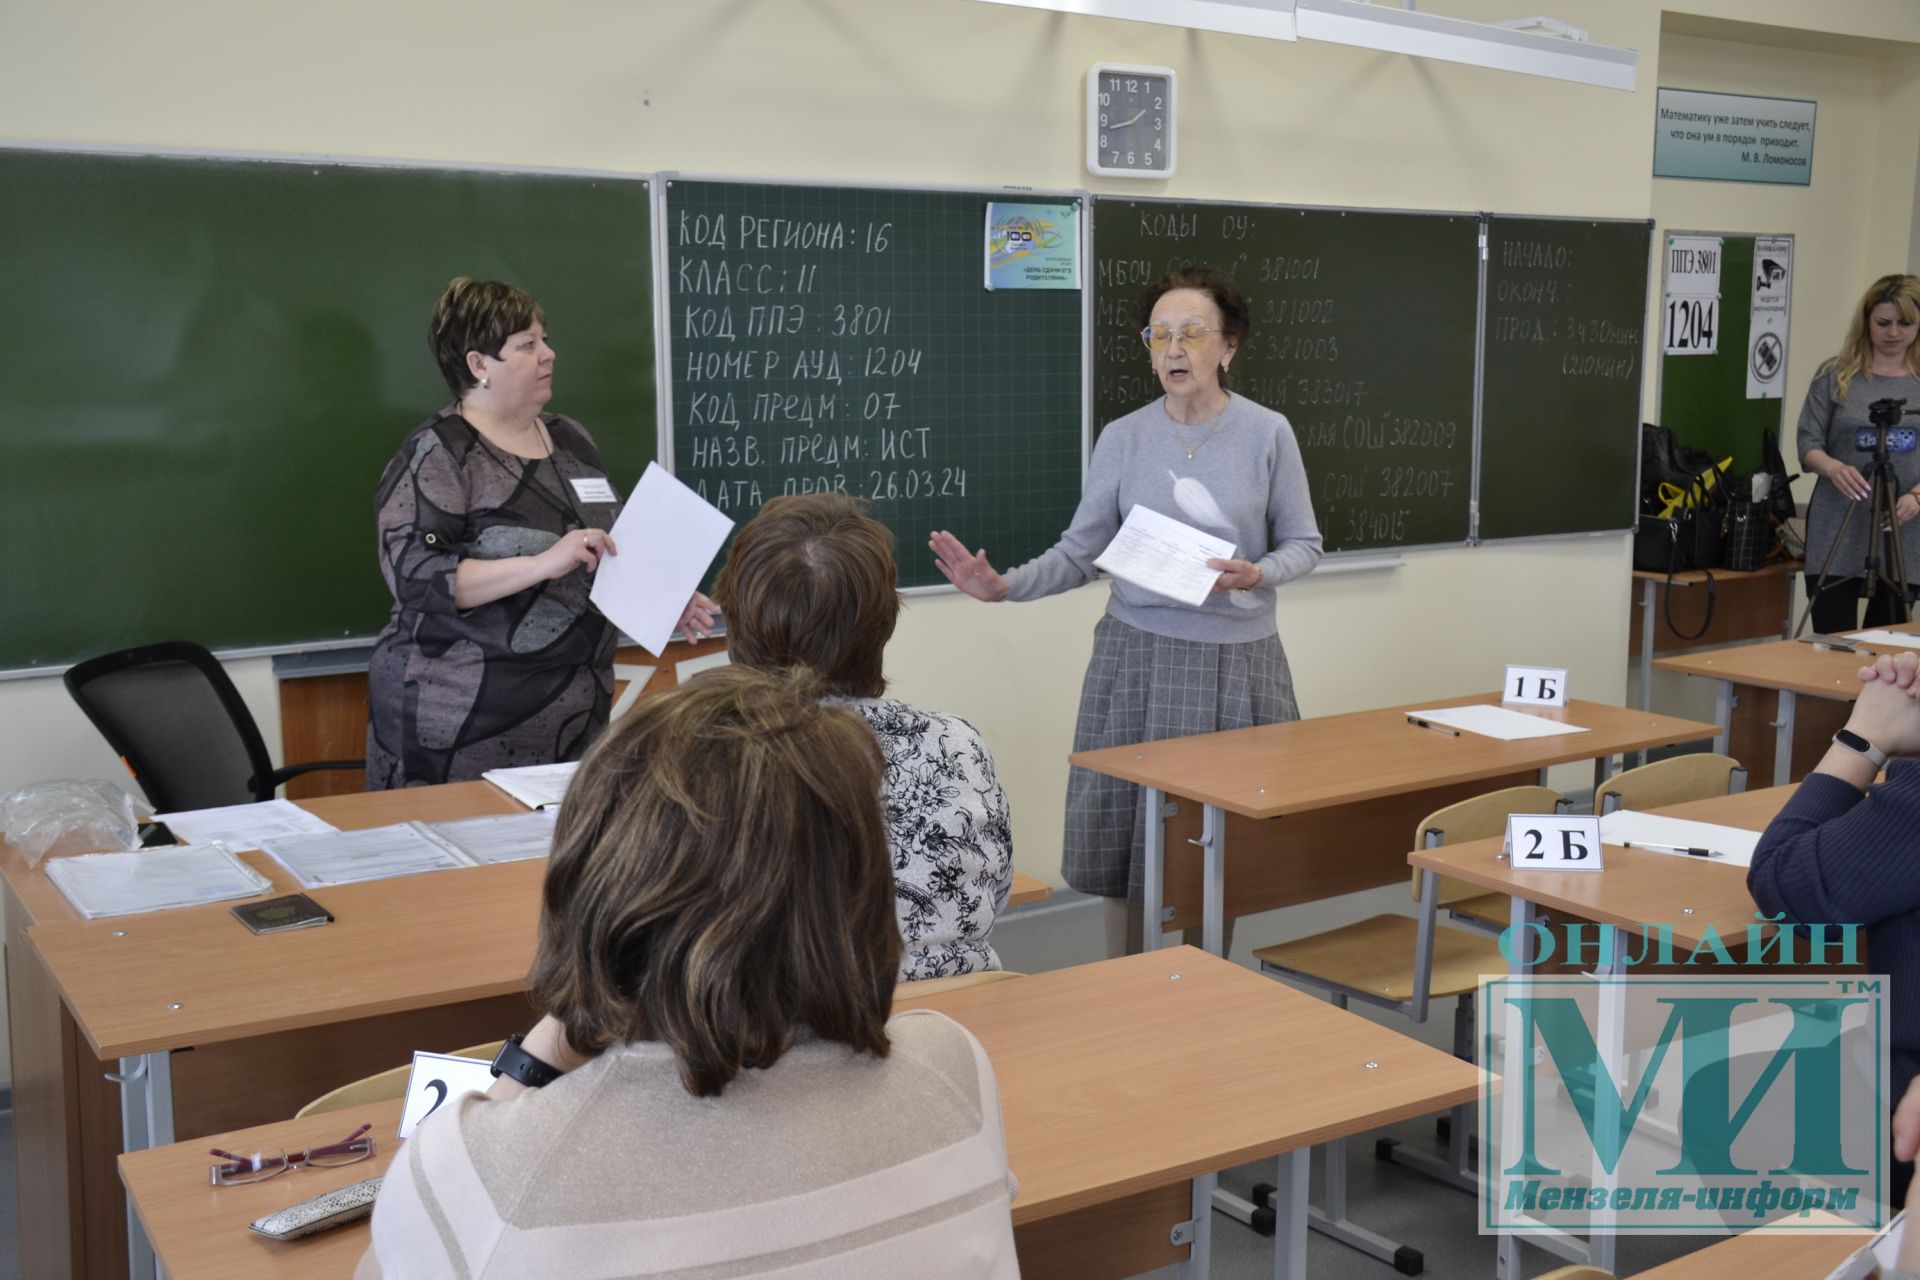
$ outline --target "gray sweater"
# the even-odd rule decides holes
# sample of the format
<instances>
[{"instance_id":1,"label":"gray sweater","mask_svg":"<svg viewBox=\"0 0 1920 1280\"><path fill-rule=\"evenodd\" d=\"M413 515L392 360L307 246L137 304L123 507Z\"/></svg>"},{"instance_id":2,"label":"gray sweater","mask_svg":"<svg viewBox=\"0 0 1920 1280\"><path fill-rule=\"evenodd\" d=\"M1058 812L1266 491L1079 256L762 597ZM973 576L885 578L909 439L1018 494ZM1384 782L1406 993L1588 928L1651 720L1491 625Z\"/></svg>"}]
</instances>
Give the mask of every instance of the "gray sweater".
<instances>
[{"instance_id":1,"label":"gray sweater","mask_svg":"<svg viewBox=\"0 0 1920 1280\"><path fill-rule=\"evenodd\" d=\"M1815 447L1866 472L1873 451L1857 447L1856 433L1869 425L1869 405L1882 398L1906 399L1909 407L1920 407L1920 380L1912 377L1882 377L1863 372L1850 381L1845 402L1836 400L1836 379L1830 369L1823 369L1811 383L1798 424L1798 451L1802 460ZM1837 539L1848 507L1859 507L1832 562L1831 575L1837 578L1857 575L1863 572L1869 511L1867 503L1853 504L1823 477L1816 482L1807 511L1807 572L1818 575ZM1890 463L1895 473L1895 498L1920 482L1920 451L1890 451ZM1920 582L1920 519L1900 529L1908 579ZM1903 419L1903 427L1920 430L1920 418ZM1887 563L1881 570L1892 577L1893 566Z\"/></svg>"},{"instance_id":2,"label":"gray sweater","mask_svg":"<svg viewBox=\"0 0 1920 1280\"><path fill-rule=\"evenodd\" d=\"M1320 559L1322 546L1298 444L1286 417L1234 394L1219 419L1194 426L1179 426L1167 414L1164 397L1108 425L1097 441L1080 504L1068 529L1052 549L1005 574L1013 601L1033 600L1081 586L1097 576L1092 563L1117 533L1129 510L1136 504L1233 541L1237 557L1259 565L1262 585L1251 591L1214 594L1198 609L1115 579L1107 611L1118 620L1152 634L1222 644L1251 642L1276 634L1274 587L1308 573ZM1186 449L1198 444L1190 461Z\"/></svg>"}]
</instances>

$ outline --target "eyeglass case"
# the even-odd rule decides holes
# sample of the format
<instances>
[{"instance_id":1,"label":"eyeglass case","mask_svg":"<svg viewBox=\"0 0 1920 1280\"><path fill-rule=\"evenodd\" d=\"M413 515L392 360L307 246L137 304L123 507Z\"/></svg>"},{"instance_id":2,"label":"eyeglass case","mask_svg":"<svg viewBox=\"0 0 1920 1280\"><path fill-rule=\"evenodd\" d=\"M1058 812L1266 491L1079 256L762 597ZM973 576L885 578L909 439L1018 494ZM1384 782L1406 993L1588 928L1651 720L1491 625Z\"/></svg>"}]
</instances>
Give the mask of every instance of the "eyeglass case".
<instances>
[{"instance_id":1,"label":"eyeglass case","mask_svg":"<svg viewBox=\"0 0 1920 1280\"><path fill-rule=\"evenodd\" d=\"M375 1176L323 1194L262 1217L249 1224L250 1230L278 1241L291 1241L354 1222L370 1215L384 1176Z\"/></svg>"}]
</instances>

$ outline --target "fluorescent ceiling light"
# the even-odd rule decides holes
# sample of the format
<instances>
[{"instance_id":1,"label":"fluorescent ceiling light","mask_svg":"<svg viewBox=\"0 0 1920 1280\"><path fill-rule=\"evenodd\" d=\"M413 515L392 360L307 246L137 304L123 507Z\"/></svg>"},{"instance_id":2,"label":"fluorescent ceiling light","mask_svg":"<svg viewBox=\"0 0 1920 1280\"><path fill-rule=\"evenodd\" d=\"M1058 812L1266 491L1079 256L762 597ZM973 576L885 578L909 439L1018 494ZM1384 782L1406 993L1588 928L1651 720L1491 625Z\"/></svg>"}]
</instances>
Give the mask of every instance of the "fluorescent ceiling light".
<instances>
[{"instance_id":1,"label":"fluorescent ceiling light","mask_svg":"<svg viewBox=\"0 0 1920 1280\"><path fill-rule=\"evenodd\" d=\"M1082 15L1291 41L1296 39L1295 0L985 0L989 2Z\"/></svg>"},{"instance_id":2,"label":"fluorescent ceiling light","mask_svg":"<svg viewBox=\"0 0 1920 1280\"><path fill-rule=\"evenodd\" d=\"M1355 0L1298 0L1296 16L1299 39L1319 40L1558 79L1632 92L1636 85L1637 54L1634 50L1594 44L1557 35L1539 35L1494 24L1479 23Z\"/></svg>"}]
</instances>

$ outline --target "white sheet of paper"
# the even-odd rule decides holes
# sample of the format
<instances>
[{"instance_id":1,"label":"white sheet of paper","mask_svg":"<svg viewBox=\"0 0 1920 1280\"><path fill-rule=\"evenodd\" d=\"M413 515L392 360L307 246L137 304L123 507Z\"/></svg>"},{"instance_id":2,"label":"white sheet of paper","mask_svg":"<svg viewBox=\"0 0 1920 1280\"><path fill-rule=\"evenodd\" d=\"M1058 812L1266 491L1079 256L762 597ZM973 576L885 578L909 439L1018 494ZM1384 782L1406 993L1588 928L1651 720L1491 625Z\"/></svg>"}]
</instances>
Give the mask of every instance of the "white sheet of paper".
<instances>
[{"instance_id":1,"label":"white sheet of paper","mask_svg":"<svg viewBox=\"0 0 1920 1280\"><path fill-rule=\"evenodd\" d=\"M497 863L542 858L550 855L555 826L556 811L544 810L525 813L487 816L420 825L428 836L447 844L477 863Z\"/></svg>"},{"instance_id":2,"label":"white sheet of paper","mask_svg":"<svg viewBox=\"0 0 1920 1280\"><path fill-rule=\"evenodd\" d=\"M46 860L45 871L81 915L92 919L254 896L271 889L271 881L245 864L221 844L117 853L58 856Z\"/></svg>"},{"instance_id":3,"label":"white sheet of paper","mask_svg":"<svg viewBox=\"0 0 1920 1280\"><path fill-rule=\"evenodd\" d=\"M491 1062L444 1054L416 1051L406 1087L406 1101L396 1139L404 1140L410 1137L419 1123L453 1099L468 1093L484 1093L492 1086Z\"/></svg>"},{"instance_id":4,"label":"white sheet of paper","mask_svg":"<svg viewBox=\"0 0 1920 1280\"><path fill-rule=\"evenodd\" d=\"M427 837L411 824L396 825L318 835L278 837L261 846L308 888L375 880L474 865L469 860Z\"/></svg>"},{"instance_id":5,"label":"white sheet of paper","mask_svg":"<svg viewBox=\"0 0 1920 1280\"><path fill-rule=\"evenodd\" d=\"M1233 558L1234 544L1138 504L1132 507L1116 536L1094 561L1094 565L1116 577L1153 592L1196 606L1205 603L1220 572L1205 565L1208 558Z\"/></svg>"},{"instance_id":6,"label":"white sheet of paper","mask_svg":"<svg viewBox=\"0 0 1920 1280\"><path fill-rule=\"evenodd\" d=\"M530 809L558 807L579 764L575 761L549 765L527 766L484 771L481 777Z\"/></svg>"},{"instance_id":7,"label":"white sheet of paper","mask_svg":"<svg viewBox=\"0 0 1920 1280\"><path fill-rule=\"evenodd\" d=\"M1587 731L1584 727L1491 705L1477 704L1457 707L1414 710L1405 713L1407 717L1502 740L1517 740L1583 732Z\"/></svg>"},{"instance_id":8,"label":"white sheet of paper","mask_svg":"<svg viewBox=\"0 0 1920 1280\"><path fill-rule=\"evenodd\" d=\"M182 843L197 844L220 841L233 850L261 848L265 840L280 836L316 834L336 831L335 827L288 800L278 798L262 802L156 815L157 820L165 823Z\"/></svg>"},{"instance_id":9,"label":"white sheet of paper","mask_svg":"<svg viewBox=\"0 0 1920 1280\"><path fill-rule=\"evenodd\" d=\"M1893 631L1885 629L1872 629L1847 634L1850 638L1874 645L1920 649L1920 634Z\"/></svg>"},{"instance_id":10,"label":"white sheet of paper","mask_svg":"<svg viewBox=\"0 0 1920 1280\"><path fill-rule=\"evenodd\" d=\"M1726 854L1723 858L1696 859L1684 854L1672 854L1689 860L1744 867L1749 867L1760 832L1716 824L1667 817L1629 810L1620 810L1600 818L1601 837L1605 842L1617 845L1634 842L1704 848Z\"/></svg>"},{"instance_id":11,"label":"white sheet of paper","mask_svg":"<svg viewBox=\"0 0 1920 1280\"><path fill-rule=\"evenodd\" d=\"M733 521L655 463L651 462L610 531L621 553L601 559L589 597L602 614L648 651L659 657L701 579L733 528Z\"/></svg>"}]
</instances>

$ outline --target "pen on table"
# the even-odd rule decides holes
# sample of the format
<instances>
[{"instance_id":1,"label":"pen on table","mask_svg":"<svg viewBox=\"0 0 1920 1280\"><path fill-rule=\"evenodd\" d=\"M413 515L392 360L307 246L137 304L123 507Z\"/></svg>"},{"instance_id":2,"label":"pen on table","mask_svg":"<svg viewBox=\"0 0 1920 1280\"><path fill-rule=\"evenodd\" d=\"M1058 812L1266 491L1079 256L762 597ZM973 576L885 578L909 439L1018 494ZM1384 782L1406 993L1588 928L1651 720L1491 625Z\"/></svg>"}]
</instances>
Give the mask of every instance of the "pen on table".
<instances>
[{"instance_id":1,"label":"pen on table","mask_svg":"<svg viewBox=\"0 0 1920 1280\"><path fill-rule=\"evenodd\" d=\"M1622 846L1633 848L1679 854L1696 857L1725 857L1724 853L1703 848L1642 841L1624 841Z\"/></svg>"},{"instance_id":2,"label":"pen on table","mask_svg":"<svg viewBox=\"0 0 1920 1280\"><path fill-rule=\"evenodd\" d=\"M1408 717L1409 723L1415 726L1457 737L1461 735L1459 729L1435 723L1415 717Z\"/></svg>"}]
</instances>

